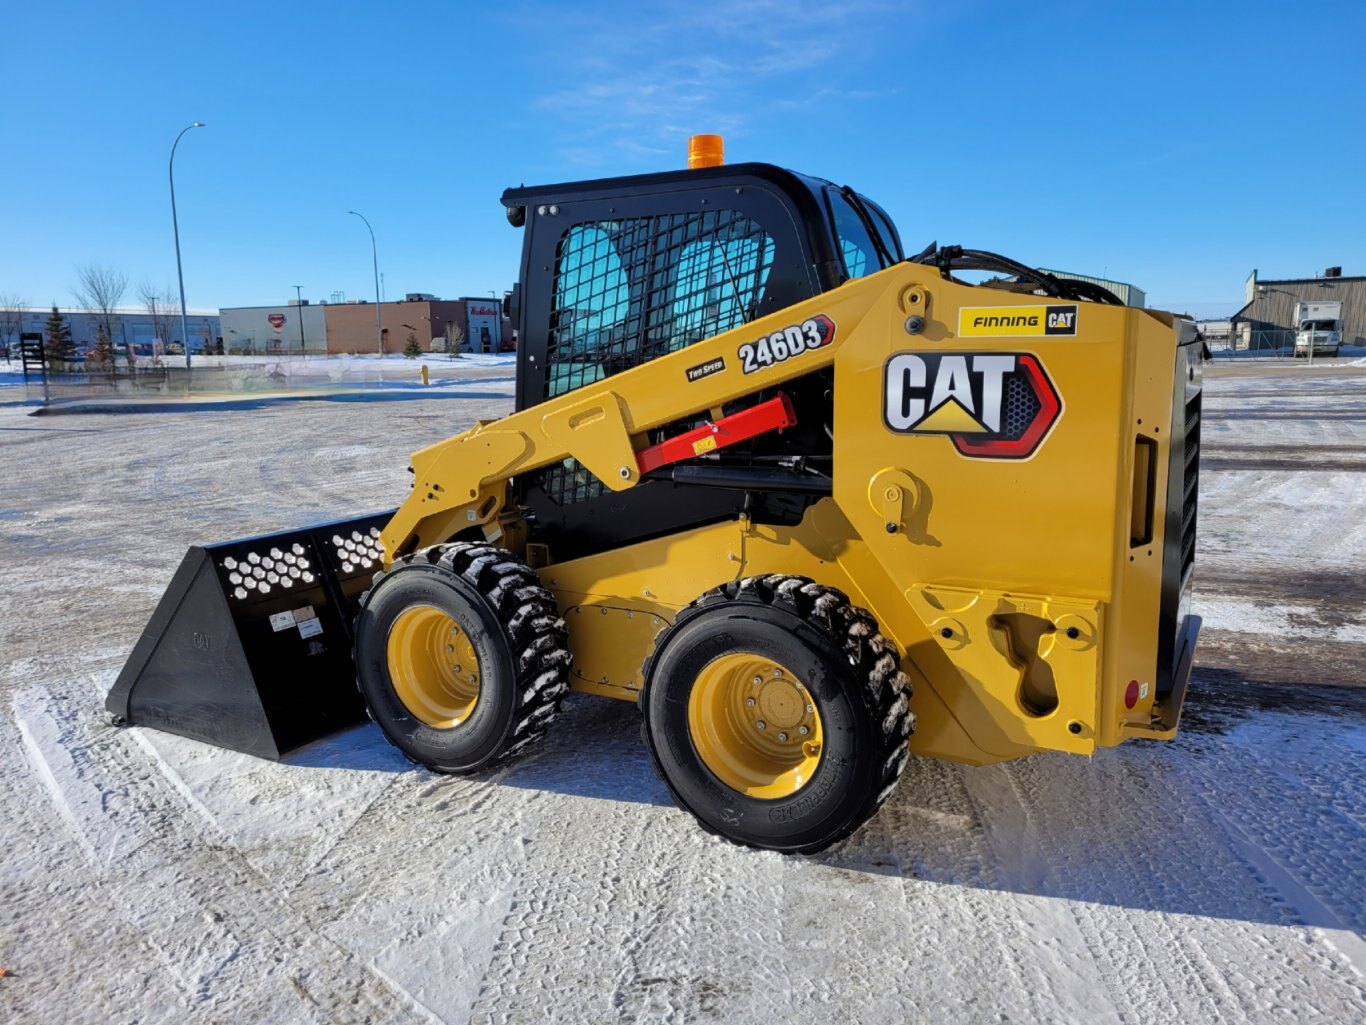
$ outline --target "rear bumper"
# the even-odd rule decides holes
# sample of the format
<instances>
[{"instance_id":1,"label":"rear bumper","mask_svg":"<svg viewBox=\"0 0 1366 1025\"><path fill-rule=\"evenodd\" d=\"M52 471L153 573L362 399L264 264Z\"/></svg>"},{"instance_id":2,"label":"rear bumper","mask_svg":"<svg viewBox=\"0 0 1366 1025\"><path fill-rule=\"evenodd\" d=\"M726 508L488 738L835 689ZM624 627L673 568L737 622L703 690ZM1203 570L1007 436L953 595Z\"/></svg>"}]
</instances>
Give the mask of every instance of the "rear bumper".
<instances>
[{"instance_id":1,"label":"rear bumper","mask_svg":"<svg viewBox=\"0 0 1366 1025\"><path fill-rule=\"evenodd\" d=\"M1150 722L1145 725L1128 724L1123 727L1122 733L1125 738L1135 737L1158 740L1169 740L1175 737L1188 688L1202 620L1200 616L1188 615L1177 637L1177 656L1171 689L1154 703Z\"/></svg>"}]
</instances>

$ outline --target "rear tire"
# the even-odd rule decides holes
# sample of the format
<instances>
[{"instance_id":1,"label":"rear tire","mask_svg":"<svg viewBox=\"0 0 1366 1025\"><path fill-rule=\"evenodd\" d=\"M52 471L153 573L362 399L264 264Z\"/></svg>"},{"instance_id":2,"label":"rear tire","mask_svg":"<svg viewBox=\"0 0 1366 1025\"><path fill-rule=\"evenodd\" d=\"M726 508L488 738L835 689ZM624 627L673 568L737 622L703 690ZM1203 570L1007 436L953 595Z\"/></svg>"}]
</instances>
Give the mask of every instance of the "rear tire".
<instances>
[{"instance_id":1,"label":"rear tire","mask_svg":"<svg viewBox=\"0 0 1366 1025\"><path fill-rule=\"evenodd\" d=\"M558 711L567 689L570 657L565 629L553 598L530 569L506 551L486 544L453 543L427 549L397 561L389 571L377 575L370 591L364 596L356 626L355 658L359 687L371 716L387 738L410 759L440 773L471 773L517 752L540 736Z\"/></svg>"},{"instance_id":2,"label":"rear tire","mask_svg":"<svg viewBox=\"0 0 1366 1025\"><path fill-rule=\"evenodd\" d=\"M686 608L660 640L646 667L644 693L645 735L658 770L679 806L693 814L705 829L738 844L784 852L813 853L845 838L871 817L890 794L906 765L914 715L909 711L910 683L900 669L895 648L881 635L873 618L839 591L802 577L774 575L752 578L713 589Z\"/></svg>"}]
</instances>

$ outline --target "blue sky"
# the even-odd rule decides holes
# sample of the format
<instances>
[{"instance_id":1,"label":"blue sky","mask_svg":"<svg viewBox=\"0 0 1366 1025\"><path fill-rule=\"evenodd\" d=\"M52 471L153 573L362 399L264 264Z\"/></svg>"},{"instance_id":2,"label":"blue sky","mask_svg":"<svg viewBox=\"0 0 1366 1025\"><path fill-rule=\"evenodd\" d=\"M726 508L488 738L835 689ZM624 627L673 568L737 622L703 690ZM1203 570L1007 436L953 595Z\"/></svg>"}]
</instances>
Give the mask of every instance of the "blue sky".
<instances>
[{"instance_id":1,"label":"blue sky","mask_svg":"<svg viewBox=\"0 0 1366 1025\"><path fill-rule=\"evenodd\" d=\"M195 119L208 124L183 138L175 162L187 299L192 308L278 303L294 296L374 298L369 237L354 208L374 225L387 299L415 290L450 297L502 292L516 276L521 234L507 225L498 200L504 187L665 169L682 165L689 133L723 132L729 161L764 160L855 186L886 206L911 251L933 239L995 250L1032 264L1107 275L1145 288L1150 304L1212 317L1238 308L1245 276L1309 276L1331 265L1366 274L1366 3L1168 3L842 2L494 3L18 4L4 15L5 154L0 176L0 295L16 292L32 304L69 303L78 265L96 261L165 288L176 280L165 164L176 132Z\"/></svg>"}]
</instances>

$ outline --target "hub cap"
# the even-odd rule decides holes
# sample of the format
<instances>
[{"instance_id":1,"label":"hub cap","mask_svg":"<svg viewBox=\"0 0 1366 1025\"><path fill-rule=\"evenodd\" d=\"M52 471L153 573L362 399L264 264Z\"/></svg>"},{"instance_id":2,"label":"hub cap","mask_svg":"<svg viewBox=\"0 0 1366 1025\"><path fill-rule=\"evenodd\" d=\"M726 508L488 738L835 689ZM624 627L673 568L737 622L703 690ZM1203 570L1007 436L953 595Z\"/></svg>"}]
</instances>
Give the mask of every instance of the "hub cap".
<instances>
[{"instance_id":1,"label":"hub cap","mask_svg":"<svg viewBox=\"0 0 1366 1025\"><path fill-rule=\"evenodd\" d=\"M688 701L689 732L694 748L706 767L725 785L749 797L775 800L796 793L810 781L819 763L822 744L821 721L813 699L800 680L780 663L747 652L720 656L705 666L694 683Z\"/></svg>"},{"instance_id":2,"label":"hub cap","mask_svg":"<svg viewBox=\"0 0 1366 1025\"><path fill-rule=\"evenodd\" d=\"M401 613L391 627L387 641L387 664L394 691L409 713L430 727L441 729L454 728L470 716L477 702L480 686L479 666L472 643L462 627L446 613L432 606L414 606Z\"/></svg>"}]
</instances>

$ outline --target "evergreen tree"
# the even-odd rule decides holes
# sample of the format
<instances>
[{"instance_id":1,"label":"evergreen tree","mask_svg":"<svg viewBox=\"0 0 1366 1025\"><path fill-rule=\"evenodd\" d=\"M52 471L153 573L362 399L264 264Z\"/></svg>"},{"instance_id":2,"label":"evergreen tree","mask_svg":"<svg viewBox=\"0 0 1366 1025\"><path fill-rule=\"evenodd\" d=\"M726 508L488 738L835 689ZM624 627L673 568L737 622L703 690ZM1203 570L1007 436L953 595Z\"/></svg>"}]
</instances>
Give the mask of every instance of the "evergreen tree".
<instances>
[{"instance_id":1,"label":"evergreen tree","mask_svg":"<svg viewBox=\"0 0 1366 1025\"><path fill-rule=\"evenodd\" d=\"M411 359L416 358L421 355L421 350L415 333L409 332L405 340L405 345L403 353L406 357Z\"/></svg>"},{"instance_id":2,"label":"evergreen tree","mask_svg":"<svg viewBox=\"0 0 1366 1025\"><path fill-rule=\"evenodd\" d=\"M112 342L107 336L103 324L97 324L97 338L94 346L87 355L87 365L93 365L105 369L112 369L114 361L114 350Z\"/></svg>"},{"instance_id":3,"label":"evergreen tree","mask_svg":"<svg viewBox=\"0 0 1366 1025\"><path fill-rule=\"evenodd\" d=\"M51 313L45 324L46 344L46 354L49 364L57 368L72 361L76 354L76 349L69 326L54 304Z\"/></svg>"}]
</instances>

